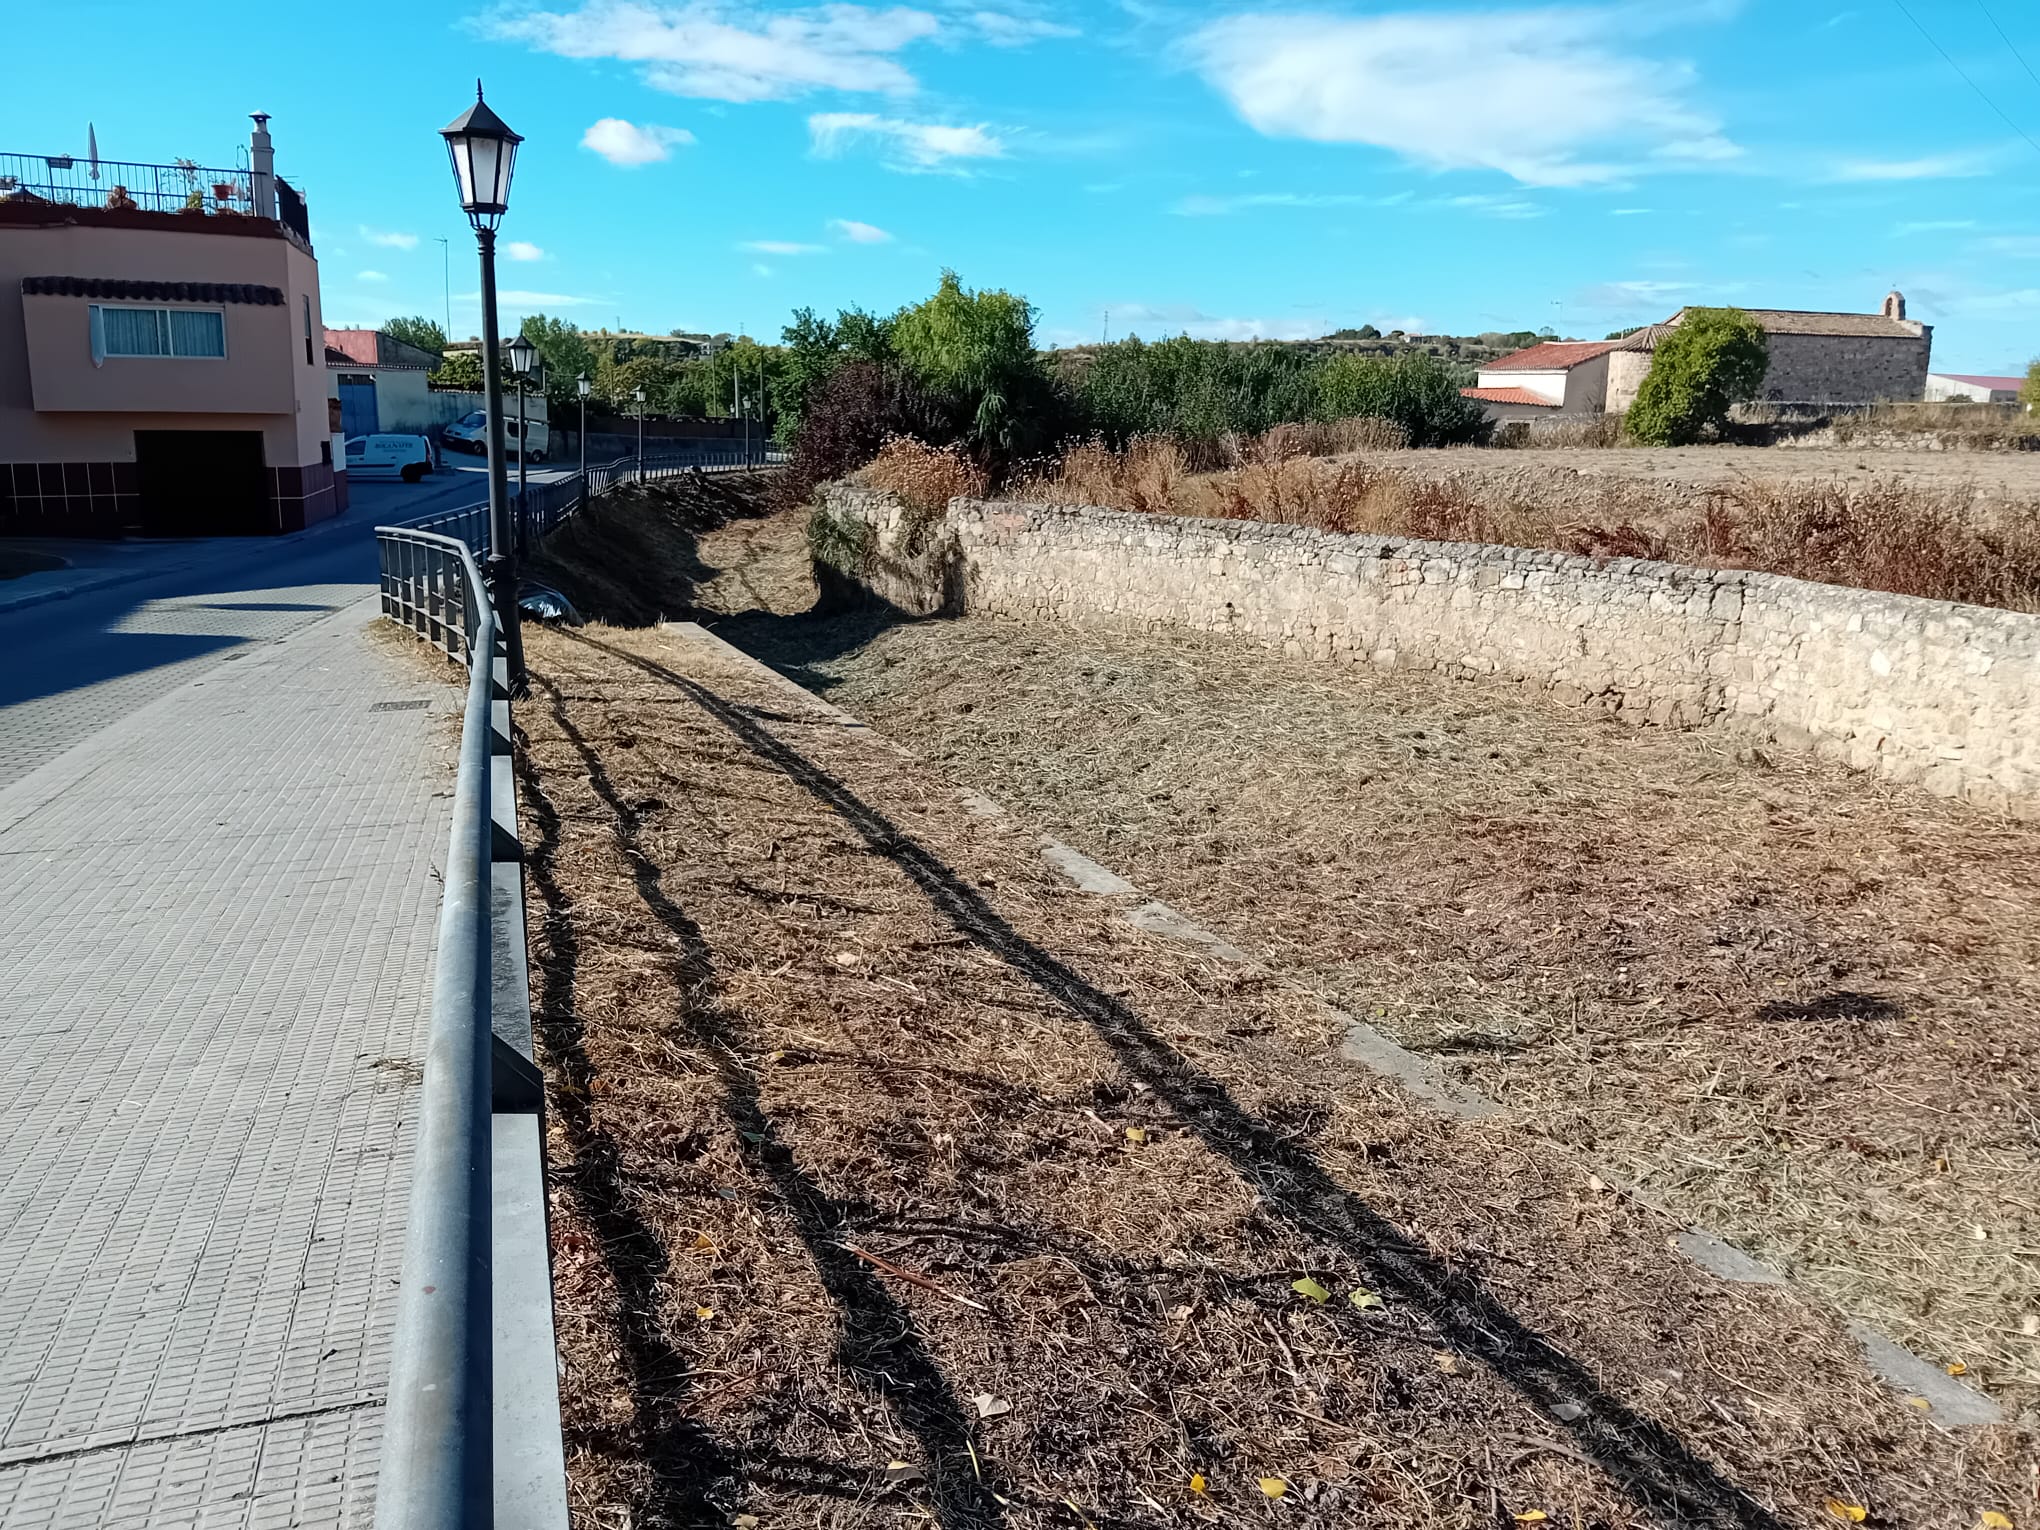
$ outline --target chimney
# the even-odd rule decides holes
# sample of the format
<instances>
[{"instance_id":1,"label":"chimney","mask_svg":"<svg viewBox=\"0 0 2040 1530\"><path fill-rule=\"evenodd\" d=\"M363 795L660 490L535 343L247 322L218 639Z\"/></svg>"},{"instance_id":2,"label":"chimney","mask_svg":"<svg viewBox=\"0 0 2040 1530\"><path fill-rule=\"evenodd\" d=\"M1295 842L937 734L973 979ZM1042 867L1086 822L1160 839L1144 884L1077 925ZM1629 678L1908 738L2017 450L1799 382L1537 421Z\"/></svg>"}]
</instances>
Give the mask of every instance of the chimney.
<instances>
[{"instance_id":1,"label":"chimney","mask_svg":"<svg viewBox=\"0 0 2040 1530\"><path fill-rule=\"evenodd\" d=\"M257 112L250 115L254 124L250 145L250 186L253 215L272 220L278 218L278 204L275 179L273 142L267 128L269 114Z\"/></svg>"},{"instance_id":2,"label":"chimney","mask_svg":"<svg viewBox=\"0 0 2040 1530\"><path fill-rule=\"evenodd\" d=\"M1882 307L1882 315L1888 319L1905 320L1907 316L1905 299L1900 291L1892 290L1885 298Z\"/></svg>"}]
</instances>

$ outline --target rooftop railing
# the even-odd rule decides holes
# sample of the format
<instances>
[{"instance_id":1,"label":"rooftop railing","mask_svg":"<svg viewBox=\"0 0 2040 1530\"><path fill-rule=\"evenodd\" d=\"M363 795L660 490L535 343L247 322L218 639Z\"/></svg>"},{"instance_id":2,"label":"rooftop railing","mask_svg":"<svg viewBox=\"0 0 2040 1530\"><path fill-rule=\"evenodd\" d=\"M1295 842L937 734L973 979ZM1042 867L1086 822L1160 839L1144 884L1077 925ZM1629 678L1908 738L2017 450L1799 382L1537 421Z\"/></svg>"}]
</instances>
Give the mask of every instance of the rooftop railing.
<instances>
[{"instance_id":1,"label":"rooftop railing","mask_svg":"<svg viewBox=\"0 0 2040 1530\"><path fill-rule=\"evenodd\" d=\"M127 162L87 156L0 153L0 202L31 200L59 206L215 215L272 216L257 212L250 169L202 166L188 160L162 164ZM310 234L303 196L278 177L276 219L309 246Z\"/></svg>"}]
</instances>

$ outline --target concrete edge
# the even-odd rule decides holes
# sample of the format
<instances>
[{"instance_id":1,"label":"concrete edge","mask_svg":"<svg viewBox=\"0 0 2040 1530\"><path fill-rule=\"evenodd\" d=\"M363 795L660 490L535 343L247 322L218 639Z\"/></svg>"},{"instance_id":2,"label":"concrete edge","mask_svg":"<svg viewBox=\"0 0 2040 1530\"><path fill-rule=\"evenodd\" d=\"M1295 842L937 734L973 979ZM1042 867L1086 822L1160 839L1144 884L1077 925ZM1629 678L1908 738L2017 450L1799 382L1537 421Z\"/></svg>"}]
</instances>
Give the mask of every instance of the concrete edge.
<instances>
[{"instance_id":1,"label":"concrete edge","mask_svg":"<svg viewBox=\"0 0 2040 1530\"><path fill-rule=\"evenodd\" d=\"M85 579L62 585L41 588L0 600L0 616L169 573L176 572L183 564L147 569L127 569L114 571L103 577Z\"/></svg>"},{"instance_id":2,"label":"concrete edge","mask_svg":"<svg viewBox=\"0 0 2040 1530\"><path fill-rule=\"evenodd\" d=\"M1840 1313L1873 1375L1899 1396L1926 1401L1926 1417L1944 1429L1989 1426L2006 1421L1999 1404L1867 1325ZM1346 1027L1336 1056L1375 1072L1425 1103L1459 1119L1476 1120L1506 1113L1499 1102L1446 1080L1431 1061L1405 1049L1370 1026L1319 999L1328 1015ZM1567 1155L1611 1190L1682 1229L1670 1240L1674 1249L1725 1282L1785 1286L1811 1305L1836 1310L1825 1298L1796 1286L1789 1277L1698 1224L1685 1224L1639 1191L1599 1172L1592 1163ZM903 756L919 759L915 752L813 694L788 677L694 622L663 622L660 628L698 635L734 661L836 721L866 731ZM1123 919L1148 933L1200 947L1218 960L1258 966L1249 956L1164 903L1148 900L1120 912ZM1145 898L1136 886L1071 847L1046 836L1040 841L1042 858L1079 891L1116 899ZM1018 822L1001 804L974 791L958 789L956 798L972 816Z\"/></svg>"}]
</instances>

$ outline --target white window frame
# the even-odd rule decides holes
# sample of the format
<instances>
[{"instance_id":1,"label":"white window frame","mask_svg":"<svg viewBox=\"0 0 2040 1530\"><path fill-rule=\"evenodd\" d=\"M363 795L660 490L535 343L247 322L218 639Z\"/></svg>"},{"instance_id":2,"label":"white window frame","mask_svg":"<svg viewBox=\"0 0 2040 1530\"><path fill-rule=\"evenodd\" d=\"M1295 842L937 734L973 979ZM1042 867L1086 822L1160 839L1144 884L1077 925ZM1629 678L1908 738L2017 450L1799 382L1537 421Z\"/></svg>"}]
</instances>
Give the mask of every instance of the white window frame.
<instances>
[{"instance_id":1,"label":"white window frame","mask_svg":"<svg viewBox=\"0 0 2040 1530\"><path fill-rule=\"evenodd\" d=\"M92 363L97 368L107 360L134 361L226 361L229 355L225 310L223 306L183 304L120 303L94 303L87 306ZM213 313L220 317L222 349L219 355L186 355L167 349L163 354L149 355L114 354L106 351L102 313L107 310L124 311L146 311L165 315L161 328L167 346L174 343L167 315L172 312Z\"/></svg>"}]
</instances>

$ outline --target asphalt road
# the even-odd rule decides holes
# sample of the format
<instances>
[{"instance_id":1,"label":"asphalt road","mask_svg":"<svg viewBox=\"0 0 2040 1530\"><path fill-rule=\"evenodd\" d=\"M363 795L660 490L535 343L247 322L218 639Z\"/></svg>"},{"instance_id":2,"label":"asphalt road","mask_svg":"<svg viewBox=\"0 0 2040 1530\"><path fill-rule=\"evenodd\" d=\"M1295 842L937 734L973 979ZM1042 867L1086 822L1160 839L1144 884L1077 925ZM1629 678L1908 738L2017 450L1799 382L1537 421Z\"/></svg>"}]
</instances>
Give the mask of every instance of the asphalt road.
<instances>
[{"instance_id":1,"label":"asphalt road","mask_svg":"<svg viewBox=\"0 0 2040 1530\"><path fill-rule=\"evenodd\" d=\"M373 528L471 504L487 495L482 466L457 459L419 485L379 482L352 484L349 509L339 517L293 536L163 542L123 548L122 568L143 576L0 616L0 741L0 786L7 785L174 686L185 685L258 644L273 642L376 590L377 566ZM561 476L567 469L551 466L531 472L534 482Z\"/></svg>"}]
</instances>

